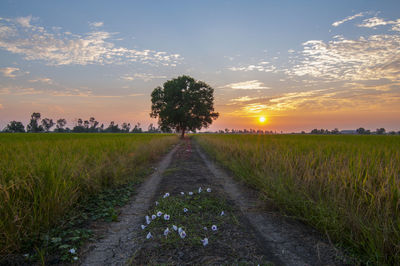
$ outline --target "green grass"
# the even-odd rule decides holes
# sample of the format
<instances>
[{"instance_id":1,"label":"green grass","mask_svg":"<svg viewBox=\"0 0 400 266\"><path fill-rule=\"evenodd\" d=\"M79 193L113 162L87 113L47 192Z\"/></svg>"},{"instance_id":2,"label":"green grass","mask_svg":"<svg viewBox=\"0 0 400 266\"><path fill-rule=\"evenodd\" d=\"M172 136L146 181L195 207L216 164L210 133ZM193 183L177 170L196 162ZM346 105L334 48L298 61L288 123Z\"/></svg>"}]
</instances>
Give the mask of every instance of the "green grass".
<instances>
[{"instance_id":1,"label":"green grass","mask_svg":"<svg viewBox=\"0 0 400 266\"><path fill-rule=\"evenodd\" d=\"M0 255L24 252L26 247L26 243L34 242L37 236L60 224L61 220L77 203L87 201L94 196L107 189L117 187L132 182L138 182L145 168L153 161L163 155L170 146L178 141L177 136L158 134L0 134Z\"/></svg>"},{"instance_id":2,"label":"green grass","mask_svg":"<svg viewBox=\"0 0 400 266\"><path fill-rule=\"evenodd\" d=\"M271 200L285 212L297 217L314 226L335 241L350 249L366 263L381 264L400 264L400 136L351 136L277 135L196 135L195 139L218 161L233 172L238 179L259 190L266 199Z\"/></svg>"}]
</instances>

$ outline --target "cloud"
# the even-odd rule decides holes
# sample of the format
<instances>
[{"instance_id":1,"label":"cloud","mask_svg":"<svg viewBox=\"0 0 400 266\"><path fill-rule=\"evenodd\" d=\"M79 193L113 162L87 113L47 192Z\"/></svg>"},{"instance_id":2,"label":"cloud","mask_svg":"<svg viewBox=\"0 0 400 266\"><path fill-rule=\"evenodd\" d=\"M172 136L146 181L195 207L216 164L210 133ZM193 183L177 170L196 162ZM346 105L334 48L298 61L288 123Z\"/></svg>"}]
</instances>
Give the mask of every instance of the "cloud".
<instances>
[{"instance_id":1,"label":"cloud","mask_svg":"<svg viewBox=\"0 0 400 266\"><path fill-rule=\"evenodd\" d=\"M307 75L311 77L325 79L333 81L338 80L366 80L386 78L392 80L400 80L400 35L395 35L383 34L381 35L372 35L368 37L360 37L354 40L345 38L337 35L334 40L327 42L319 40L311 40L303 43L302 57L296 62L292 68L286 72L290 75L303 76Z\"/></svg>"},{"instance_id":2,"label":"cloud","mask_svg":"<svg viewBox=\"0 0 400 266\"><path fill-rule=\"evenodd\" d=\"M42 27L31 24L31 17L24 17L14 19L0 18L0 48L15 54L20 54L27 60L41 60L50 65L75 65L102 64L119 64L136 62L144 64L170 66L175 66L183 60L179 54L172 54L165 52L146 49L144 50L131 49L124 47L117 47L110 39L115 34L104 31L94 31L81 35L68 32L62 32L59 30L48 30Z\"/></svg>"},{"instance_id":3,"label":"cloud","mask_svg":"<svg viewBox=\"0 0 400 266\"><path fill-rule=\"evenodd\" d=\"M38 90L34 89L36 88L28 87L11 87L13 88L7 87L2 87L4 88L0 88L0 94L11 95L28 95L41 94L44 92L40 90Z\"/></svg>"},{"instance_id":4,"label":"cloud","mask_svg":"<svg viewBox=\"0 0 400 266\"><path fill-rule=\"evenodd\" d=\"M232 102L246 102L254 100L259 99L259 97L254 97L244 96L242 97L236 98L229 100Z\"/></svg>"},{"instance_id":5,"label":"cloud","mask_svg":"<svg viewBox=\"0 0 400 266\"><path fill-rule=\"evenodd\" d=\"M228 84L224 86L220 87L221 88L230 88L236 90L257 90L270 89L269 87L265 87L263 83L257 80L250 80L252 81L248 81L235 83Z\"/></svg>"},{"instance_id":6,"label":"cloud","mask_svg":"<svg viewBox=\"0 0 400 266\"><path fill-rule=\"evenodd\" d=\"M332 26L336 27L344 23L345 22L355 19L355 18L364 16L367 13L363 12L361 12L352 16L349 16L339 21L337 21L333 23L332 22Z\"/></svg>"},{"instance_id":7,"label":"cloud","mask_svg":"<svg viewBox=\"0 0 400 266\"><path fill-rule=\"evenodd\" d=\"M292 49L290 49L289 48L288 53L294 53L296 51Z\"/></svg>"},{"instance_id":8,"label":"cloud","mask_svg":"<svg viewBox=\"0 0 400 266\"><path fill-rule=\"evenodd\" d=\"M32 83L38 82L50 84L53 84L53 80L49 78L39 78L37 79L29 80L29 82L34 82Z\"/></svg>"},{"instance_id":9,"label":"cloud","mask_svg":"<svg viewBox=\"0 0 400 266\"><path fill-rule=\"evenodd\" d=\"M151 74L141 73L135 73L135 74L130 76L128 75L122 76L121 78L128 81L138 80L138 79L142 80L146 82L150 81L154 79L161 79L168 78L165 76L159 76Z\"/></svg>"},{"instance_id":10,"label":"cloud","mask_svg":"<svg viewBox=\"0 0 400 266\"><path fill-rule=\"evenodd\" d=\"M91 26L94 27L101 27L105 24L102 22L92 22L88 24Z\"/></svg>"},{"instance_id":11,"label":"cloud","mask_svg":"<svg viewBox=\"0 0 400 266\"><path fill-rule=\"evenodd\" d=\"M398 19L394 21L388 21L378 17L371 17L373 18L364 19L362 23L357 26L359 27L374 28L378 26L392 25L392 30L395 31L400 31L400 19Z\"/></svg>"},{"instance_id":12,"label":"cloud","mask_svg":"<svg viewBox=\"0 0 400 266\"><path fill-rule=\"evenodd\" d=\"M16 77L16 74L13 72L16 72L20 70L19 68L11 67L7 67L3 68L0 68L0 72L6 77L12 78Z\"/></svg>"},{"instance_id":13,"label":"cloud","mask_svg":"<svg viewBox=\"0 0 400 266\"><path fill-rule=\"evenodd\" d=\"M272 65L269 64L271 63L264 61L262 61L255 65L251 65L236 67L232 67L228 68L229 70L234 71L242 71L246 72L250 71L269 72L274 72L276 69L276 67Z\"/></svg>"}]
</instances>

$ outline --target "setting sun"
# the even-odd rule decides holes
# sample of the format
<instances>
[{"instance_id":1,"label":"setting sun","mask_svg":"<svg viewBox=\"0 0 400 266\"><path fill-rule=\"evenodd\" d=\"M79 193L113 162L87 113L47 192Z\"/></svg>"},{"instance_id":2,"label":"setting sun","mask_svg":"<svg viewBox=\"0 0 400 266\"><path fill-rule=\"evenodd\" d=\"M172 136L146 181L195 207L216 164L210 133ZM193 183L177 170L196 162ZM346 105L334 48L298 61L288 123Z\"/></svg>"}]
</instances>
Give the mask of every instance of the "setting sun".
<instances>
[{"instance_id":1,"label":"setting sun","mask_svg":"<svg viewBox=\"0 0 400 266\"><path fill-rule=\"evenodd\" d=\"M262 116L263 117L259 117L259 121L260 123L264 123L266 120L266 118Z\"/></svg>"}]
</instances>

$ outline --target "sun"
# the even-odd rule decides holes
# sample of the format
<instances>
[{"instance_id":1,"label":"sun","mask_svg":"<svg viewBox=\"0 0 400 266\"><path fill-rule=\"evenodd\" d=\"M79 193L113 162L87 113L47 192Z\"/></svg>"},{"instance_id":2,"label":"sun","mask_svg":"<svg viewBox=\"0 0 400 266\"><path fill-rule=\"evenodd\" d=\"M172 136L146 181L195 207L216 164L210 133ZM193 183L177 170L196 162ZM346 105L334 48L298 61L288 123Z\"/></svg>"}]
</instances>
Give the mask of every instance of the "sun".
<instances>
[{"instance_id":1,"label":"sun","mask_svg":"<svg viewBox=\"0 0 400 266\"><path fill-rule=\"evenodd\" d=\"M259 116L259 121L260 123L264 123L266 120L267 119L263 116L261 116L260 118Z\"/></svg>"}]
</instances>

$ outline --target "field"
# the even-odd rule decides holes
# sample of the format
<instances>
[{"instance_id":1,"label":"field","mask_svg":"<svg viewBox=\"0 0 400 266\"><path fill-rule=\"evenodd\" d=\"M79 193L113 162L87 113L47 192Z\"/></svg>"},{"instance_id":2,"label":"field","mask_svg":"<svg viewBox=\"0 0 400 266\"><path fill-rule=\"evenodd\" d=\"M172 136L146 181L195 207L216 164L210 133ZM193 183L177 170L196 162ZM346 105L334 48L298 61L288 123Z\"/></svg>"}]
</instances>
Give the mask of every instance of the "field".
<instances>
[{"instance_id":1,"label":"field","mask_svg":"<svg viewBox=\"0 0 400 266\"><path fill-rule=\"evenodd\" d=\"M290 215L299 218L315 227L327 235L334 241L371 264L400 264L400 258L400 143L400 136L341 136L287 135L197 135L194 137L206 151L235 175L238 179L260 191L264 199Z\"/></svg>"},{"instance_id":2,"label":"field","mask_svg":"<svg viewBox=\"0 0 400 266\"><path fill-rule=\"evenodd\" d=\"M172 144L178 141L177 136L160 134L0 134L0 255L24 251L24 246L26 242L37 237L40 233L56 225L63 216L80 201L88 198L108 188L124 184L133 181L140 181L140 175L151 162L161 157Z\"/></svg>"}]
</instances>

